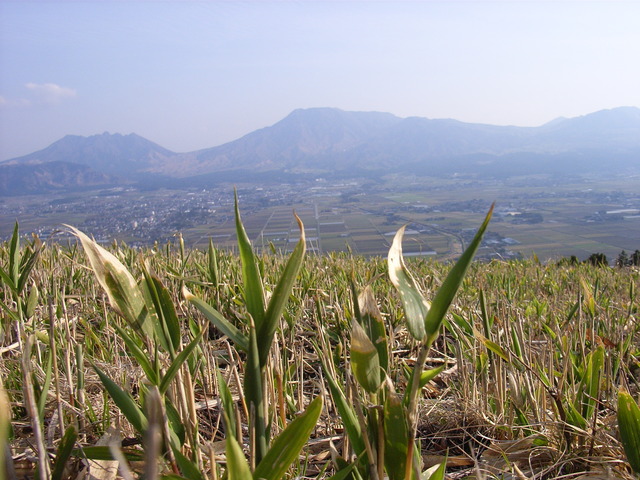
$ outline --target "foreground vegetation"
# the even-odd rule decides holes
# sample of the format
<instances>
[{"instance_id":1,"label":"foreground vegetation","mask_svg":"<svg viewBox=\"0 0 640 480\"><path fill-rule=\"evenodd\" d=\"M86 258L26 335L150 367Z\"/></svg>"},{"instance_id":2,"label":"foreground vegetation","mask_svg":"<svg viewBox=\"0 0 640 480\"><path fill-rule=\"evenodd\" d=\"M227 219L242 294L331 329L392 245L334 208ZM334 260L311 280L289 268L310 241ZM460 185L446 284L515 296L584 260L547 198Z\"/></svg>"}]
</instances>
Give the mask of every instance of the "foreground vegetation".
<instances>
[{"instance_id":1,"label":"foreground vegetation","mask_svg":"<svg viewBox=\"0 0 640 480\"><path fill-rule=\"evenodd\" d=\"M289 258L275 254L254 256L237 213L239 256L216 250L185 250L182 243L138 251L121 244L104 250L76 229L77 245L42 245L37 238L20 247L17 234L0 248L2 318L0 326L0 376L4 385L0 404L0 438L8 437L2 469L20 478L115 478L116 473L124 478L403 478L631 478L638 469L638 417L636 413L640 376L640 331L636 290L640 272L633 267L615 269L584 264L543 265L533 261L470 263L488 219L456 266L419 259L403 264L400 231L387 260L345 255L305 256L304 228L298 245Z\"/></svg>"}]
</instances>

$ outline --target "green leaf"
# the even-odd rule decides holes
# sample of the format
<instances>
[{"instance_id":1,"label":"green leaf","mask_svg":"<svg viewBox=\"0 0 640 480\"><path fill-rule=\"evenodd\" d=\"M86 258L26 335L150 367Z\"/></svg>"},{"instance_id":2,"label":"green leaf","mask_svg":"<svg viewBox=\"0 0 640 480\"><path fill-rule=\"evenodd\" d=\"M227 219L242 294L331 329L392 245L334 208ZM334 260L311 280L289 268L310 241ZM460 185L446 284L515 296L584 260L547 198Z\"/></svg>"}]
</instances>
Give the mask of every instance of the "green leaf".
<instances>
[{"instance_id":1,"label":"green leaf","mask_svg":"<svg viewBox=\"0 0 640 480\"><path fill-rule=\"evenodd\" d=\"M390 479L391 480L401 480L405 478L406 465L409 437L409 433L407 425L406 410L403 404L401 397L393 392L389 392L384 403L384 425L385 447L385 467Z\"/></svg>"},{"instance_id":2,"label":"green leaf","mask_svg":"<svg viewBox=\"0 0 640 480\"><path fill-rule=\"evenodd\" d=\"M52 360L53 356L50 351L46 361L45 374L45 381L40 393L37 403L38 414L41 422L45 421L44 420L44 416L47 398L52 378Z\"/></svg>"},{"instance_id":3,"label":"green leaf","mask_svg":"<svg viewBox=\"0 0 640 480\"><path fill-rule=\"evenodd\" d=\"M441 365L441 366L421 372L420 381L419 385L422 389L428 382L437 377L445 368L446 364Z\"/></svg>"},{"instance_id":4,"label":"green leaf","mask_svg":"<svg viewBox=\"0 0 640 480\"><path fill-rule=\"evenodd\" d=\"M297 215L295 216L300 230L300 238L284 269L271 297L261 326L256 325L258 332L258 346L260 354L260 362L261 366L266 365L268 354L282 313L292 291L293 286L303 261L306 249L306 243L304 227L300 219Z\"/></svg>"},{"instance_id":5,"label":"green leaf","mask_svg":"<svg viewBox=\"0 0 640 480\"><path fill-rule=\"evenodd\" d=\"M259 360L259 353L257 343L255 327L251 326L250 331L249 349L245 366L244 383L244 389L246 402L250 413L250 423L255 432L250 432L250 436L255 438L255 460L258 464L267 452L268 436L266 425L264 406L263 383L263 375Z\"/></svg>"},{"instance_id":6,"label":"green leaf","mask_svg":"<svg viewBox=\"0 0 640 480\"><path fill-rule=\"evenodd\" d=\"M361 325L356 321L352 321L351 346L351 353L350 358L354 374L360 385L369 393L375 393L379 388L383 380L380 367L378 353L372 342L370 341Z\"/></svg>"},{"instance_id":7,"label":"green leaf","mask_svg":"<svg viewBox=\"0 0 640 480\"><path fill-rule=\"evenodd\" d=\"M145 373L149 381L154 385L158 385L159 381L157 374L150 361L146 353L141 348L137 342L127 333L125 329L121 327L114 322L112 325L115 329L120 337L124 342L127 347L127 350L136 360Z\"/></svg>"},{"instance_id":8,"label":"green leaf","mask_svg":"<svg viewBox=\"0 0 640 480\"><path fill-rule=\"evenodd\" d=\"M273 442L271 447L265 456L255 469L254 476L255 479L274 480L280 480L293 462L298 458L299 453L308 440L316 425L323 406L322 397L318 396L310 403L304 413L299 416L288 425L278 436Z\"/></svg>"},{"instance_id":9,"label":"green leaf","mask_svg":"<svg viewBox=\"0 0 640 480\"><path fill-rule=\"evenodd\" d=\"M420 291L417 284L405 265L402 254L402 240L406 226L402 226L398 231L395 236L391 247L388 254L388 267L390 280L399 293L404 308L408 329L412 336L417 340L422 340L426 334L424 320L431 307Z\"/></svg>"},{"instance_id":10,"label":"green leaf","mask_svg":"<svg viewBox=\"0 0 640 480\"><path fill-rule=\"evenodd\" d=\"M173 356L175 351L179 348L181 337L180 326L171 296L158 277L150 273L148 266L144 264L143 268L144 280L144 290L148 299L147 308L149 312L154 312L157 318L154 324L156 335L165 350Z\"/></svg>"},{"instance_id":11,"label":"green leaf","mask_svg":"<svg viewBox=\"0 0 640 480\"><path fill-rule=\"evenodd\" d=\"M19 271L19 275L17 283L17 292L20 293L24 288L31 272L35 265L42 247L42 243L36 236L36 241L34 242L33 249L30 248L25 251L25 257L21 258L21 263Z\"/></svg>"},{"instance_id":12,"label":"green leaf","mask_svg":"<svg viewBox=\"0 0 640 480\"><path fill-rule=\"evenodd\" d=\"M261 331L265 313L264 298L264 293L261 275L258 269L252 247L241 220L238 202L237 190L235 192L235 210L236 232L242 268L242 273L244 285L244 298L247 309L253 320L257 329Z\"/></svg>"},{"instance_id":13,"label":"green leaf","mask_svg":"<svg viewBox=\"0 0 640 480\"><path fill-rule=\"evenodd\" d=\"M580 412L583 418L588 421L594 413L597 400L599 396L601 375L604 364L604 347L600 346L588 355L586 369L578 388L578 393L575 406Z\"/></svg>"},{"instance_id":14,"label":"green leaf","mask_svg":"<svg viewBox=\"0 0 640 480\"><path fill-rule=\"evenodd\" d=\"M447 461L445 455L445 459L442 463L433 466L421 473L421 480L445 480L446 465Z\"/></svg>"},{"instance_id":15,"label":"green leaf","mask_svg":"<svg viewBox=\"0 0 640 480\"><path fill-rule=\"evenodd\" d=\"M433 300L430 308L424 320L424 327L430 339L429 342L433 341L437 336L441 325L447 311L453 299L478 248L493 213L494 205L492 205L483 222L470 244L456 263L447 276L444 282L438 290Z\"/></svg>"},{"instance_id":16,"label":"green leaf","mask_svg":"<svg viewBox=\"0 0 640 480\"><path fill-rule=\"evenodd\" d=\"M483 343L488 350L494 353L507 362L511 362L509 356L505 350L499 345L492 341L488 339L478 331L474 329L475 337Z\"/></svg>"},{"instance_id":17,"label":"green leaf","mask_svg":"<svg viewBox=\"0 0 640 480\"><path fill-rule=\"evenodd\" d=\"M223 406L223 417L225 429L225 435L230 436L237 437L236 420L234 404L230 390L226 382L216 366L216 374L220 398Z\"/></svg>"},{"instance_id":18,"label":"green leaf","mask_svg":"<svg viewBox=\"0 0 640 480\"><path fill-rule=\"evenodd\" d=\"M629 463L636 474L640 475L640 409L630 394L621 390L618 394L617 416L621 440Z\"/></svg>"},{"instance_id":19,"label":"green leaf","mask_svg":"<svg viewBox=\"0 0 640 480\"><path fill-rule=\"evenodd\" d=\"M172 362L170 366L167 370L161 381L159 388L160 393L164 395L168 389L170 384L182 365L187 359L189 356L199 344L204 333L204 329L203 328Z\"/></svg>"},{"instance_id":20,"label":"green leaf","mask_svg":"<svg viewBox=\"0 0 640 480\"><path fill-rule=\"evenodd\" d=\"M197 465L183 454L181 452L178 448L172 446L172 450L179 468L182 474L187 478L191 480L205 480ZM245 478L251 479L250 476Z\"/></svg>"},{"instance_id":21,"label":"green leaf","mask_svg":"<svg viewBox=\"0 0 640 480\"><path fill-rule=\"evenodd\" d=\"M234 343L237 349L247 352L249 348L249 342L248 338L219 312L204 301L190 293L186 287L183 287L183 295L185 299L191 303L217 328L225 335L229 337Z\"/></svg>"},{"instance_id":22,"label":"green leaf","mask_svg":"<svg viewBox=\"0 0 640 480\"><path fill-rule=\"evenodd\" d=\"M86 253L92 268L100 284L107 293L111 306L128 321L130 325L150 338L154 338L154 332L148 314L144 297L133 277L117 258L83 233L75 228L67 225L75 236L79 239Z\"/></svg>"},{"instance_id":23,"label":"green leaf","mask_svg":"<svg viewBox=\"0 0 640 480\"><path fill-rule=\"evenodd\" d=\"M77 449L73 449L71 454L75 457L106 461L115 460L112 454L109 446L89 446ZM144 455L141 451L129 448L122 448L121 451L126 459L129 461L144 461Z\"/></svg>"},{"instance_id":24,"label":"green leaf","mask_svg":"<svg viewBox=\"0 0 640 480\"><path fill-rule=\"evenodd\" d=\"M249 480L253 478L249 465L239 444L234 436L227 436L226 441L227 479L230 480Z\"/></svg>"},{"instance_id":25,"label":"green leaf","mask_svg":"<svg viewBox=\"0 0 640 480\"><path fill-rule=\"evenodd\" d=\"M323 357L318 348L315 348L318 352L329 388L333 402L337 409L341 420L348 436L355 454L359 457L365 452L365 447L360 424L357 418L356 414L347 400L345 395L337 381L332 377Z\"/></svg>"},{"instance_id":26,"label":"green leaf","mask_svg":"<svg viewBox=\"0 0 640 480\"><path fill-rule=\"evenodd\" d=\"M68 459L71 456L75 442L78 436L77 430L74 425L70 425L66 430L64 435L58 447L56 454L55 462L51 476L51 480L60 480L63 478L64 468Z\"/></svg>"},{"instance_id":27,"label":"green leaf","mask_svg":"<svg viewBox=\"0 0 640 480\"><path fill-rule=\"evenodd\" d=\"M9 265L8 274L15 293L19 293L18 287L20 258L19 244L20 244L18 223L16 220L14 227L13 234L10 241L9 252Z\"/></svg>"},{"instance_id":28,"label":"green leaf","mask_svg":"<svg viewBox=\"0 0 640 480\"><path fill-rule=\"evenodd\" d=\"M121 412L133 426L139 434L143 434L146 430L148 426L147 420L142 410L135 402L130 395L123 390L95 365L92 365L99 377L105 388Z\"/></svg>"},{"instance_id":29,"label":"green leaf","mask_svg":"<svg viewBox=\"0 0 640 480\"><path fill-rule=\"evenodd\" d=\"M208 267L209 281L213 284L214 288L217 288L219 282L218 265L216 250L215 250L212 239L209 239L208 254Z\"/></svg>"},{"instance_id":30,"label":"green leaf","mask_svg":"<svg viewBox=\"0 0 640 480\"><path fill-rule=\"evenodd\" d=\"M358 305L357 313L359 312L359 320L377 351L380 366L384 372L388 372L389 361L388 344L385 326L380 312L377 305L373 291L368 285L359 296L358 294L356 301Z\"/></svg>"}]
</instances>

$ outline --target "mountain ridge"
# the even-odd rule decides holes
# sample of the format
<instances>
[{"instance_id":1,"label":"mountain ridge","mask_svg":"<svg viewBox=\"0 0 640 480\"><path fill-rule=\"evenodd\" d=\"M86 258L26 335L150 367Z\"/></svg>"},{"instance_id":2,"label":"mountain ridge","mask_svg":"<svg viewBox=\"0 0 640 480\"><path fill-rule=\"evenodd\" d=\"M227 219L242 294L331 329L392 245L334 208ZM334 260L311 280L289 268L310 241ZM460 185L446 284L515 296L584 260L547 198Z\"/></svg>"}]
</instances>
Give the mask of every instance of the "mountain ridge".
<instances>
[{"instance_id":1,"label":"mountain ridge","mask_svg":"<svg viewBox=\"0 0 640 480\"><path fill-rule=\"evenodd\" d=\"M54 162L82 165L87 168L82 175L69 175L69 187L82 187L84 177L95 183L102 177L105 183L122 182L144 182L150 178L186 178L225 172L248 172L327 173L352 169L379 173L416 168L424 174L432 170L443 174L457 169L480 174L495 174L508 161L509 170L529 172L560 159L568 171L584 165L597 166L607 151L611 153L614 168L625 168L639 164L632 159L640 159L640 109L635 107L619 107L572 118L559 118L537 127L503 126L419 117L401 118L386 112L352 112L325 107L295 110L275 124L256 130L230 142L217 146L184 153L176 153L134 133L127 135L104 133L86 137L67 135L46 148L30 154L0 162L0 175L11 165L30 166L34 171L43 170L42 165ZM53 181L51 169L46 174L54 185L66 183ZM598 161L583 161L597 155Z\"/></svg>"}]
</instances>

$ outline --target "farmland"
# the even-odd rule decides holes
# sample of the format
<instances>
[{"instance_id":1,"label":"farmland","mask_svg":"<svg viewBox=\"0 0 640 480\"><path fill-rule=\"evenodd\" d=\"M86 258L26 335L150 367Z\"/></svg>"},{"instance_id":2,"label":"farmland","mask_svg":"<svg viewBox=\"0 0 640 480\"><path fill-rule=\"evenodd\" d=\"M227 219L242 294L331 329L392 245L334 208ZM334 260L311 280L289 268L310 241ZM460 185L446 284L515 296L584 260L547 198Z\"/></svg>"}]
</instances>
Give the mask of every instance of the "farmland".
<instances>
[{"instance_id":1,"label":"farmland","mask_svg":"<svg viewBox=\"0 0 640 480\"><path fill-rule=\"evenodd\" d=\"M271 480L302 478L408 478L429 467L441 466L440 476L473 479L497 478L632 479L640 456L630 447L629 430L640 436L640 411L631 418L640 385L638 296L640 273L636 267L612 268L587 264L561 265L524 260L471 262L489 215L478 232L462 233L459 239L469 248L453 268L447 263L406 255L407 266L398 260L403 254L396 242L389 252L392 261L349 254L305 255L303 242L296 242L290 218L263 211L253 214L288 254L253 254L240 224L235 228L240 254L209 245L206 251L189 249L179 242L136 249L120 244L105 250L78 231L70 231L82 244L59 245L19 239L18 231L0 247L2 317L0 324L0 445L5 452L7 478L86 478L95 471L121 472L123 477L155 479L264 478ZM407 307L407 291L431 303L425 316ZM344 214L345 229L372 229L361 218ZM413 234L408 233L403 241L409 255ZM316 217L316 210L306 209L307 225ZM339 222L322 222L341 232ZM476 227L484 215L475 215Z\"/></svg>"},{"instance_id":2,"label":"farmland","mask_svg":"<svg viewBox=\"0 0 640 480\"><path fill-rule=\"evenodd\" d=\"M322 178L281 185L236 185L245 211L245 224L249 237L259 250L268 249L286 253L292 249L298 237L296 224L291 213L295 211L304 223L310 251L318 253L346 251L365 256L385 256L393 234L401 225L408 224L406 254L443 260L455 258L463 249L479 215L496 201L496 214L478 256L488 258L528 258L535 254L541 261L574 255L585 260L591 253L600 252L613 260L622 250L631 251L640 248L640 196L637 177L613 177L608 179L581 177L558 179L535 176L480 181L472 178L444 178L388 176L380 179L353 179L346 181L331 181ZM140 191L131 188L70 195L11 197L0 198L0 235L7 238L16 218L26 232L33 231L46 239L64 223L79 226L105 244L115 239L142 246L174 240L179 231L189 247L206 248L210 237L218 247L233 249L236 244L232 209L233 185L223 184L208 189Z\"/></svg>"}]
</instances>

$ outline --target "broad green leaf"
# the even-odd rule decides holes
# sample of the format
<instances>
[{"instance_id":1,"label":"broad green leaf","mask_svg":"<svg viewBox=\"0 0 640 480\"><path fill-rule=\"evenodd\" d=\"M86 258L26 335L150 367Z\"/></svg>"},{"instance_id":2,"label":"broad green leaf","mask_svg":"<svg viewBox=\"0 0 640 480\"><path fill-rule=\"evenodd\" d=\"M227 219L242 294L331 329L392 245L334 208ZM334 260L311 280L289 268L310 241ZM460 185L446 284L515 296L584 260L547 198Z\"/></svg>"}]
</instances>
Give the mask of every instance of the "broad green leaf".
<instances>
[{"instance_id":1,"label":"broad green leaf","mask_svg":"<svg viewBox=\"0 0 640 480\"><path fill-rule=\"evenodd\" d=\"M581 413L572 402L567 402L567 406L566 411L567 422L571 425L582 429L586 428L587 424L587 420L583 417Z\"/></svg>"},{"instance_id":2,"label":"broad green leaf","mask_svg":"<svg viewBox=\"0 0 640 480\"><path fill-rule=\"evenodd\" d=\"M161 394L165 394L170 384L182 365L187 359L189 356L199 344L204 333L204 329L202 329L188 345L177 356L173 361L162 378L159 388Z\"/></svg>"},{"instance_id":3,"label":"broad green leaf","mask_svg":"<svg viewBox=\"0 0 640 480\"><path fill-rule=\"evenodd\" d=\"M618 424L622 443L629 463L636 474L640 476L640 409L631 395L624 391L620 390L618 394L617 412Z\"/></svg>"},{"instance_id":4,"label":"broad green leaf","mask_svg":"<svg viewBox=\"0 0 640 480\"><path fill-rule=\"evenodd\" d=\"M172 450L177 462L181 472L184 476L190 480L205 480L197 465L191 460L184 455L179 449L172 445ZM249 475L248 479L252 478Z\"/></svg>"},{"instance_id":5,"label":"broad green leaf","mask_svg":"<svg viewBox=\"0 0 640 480\"><path fill-rule=\"evenodd\" d=\"M256 261L251 244L244 228L240 215L237 192L236 190L235 195L235 212L236 232L242 268L242 274L244 285L244 298L247 310L252 317L257 329L261 331L265 313L264 294L262 279Z\"/></svg>"},{"instance_id":6,"label":"broad green leaf","mask_svg":"<svg viewBox=\"0 0 640 480\"><path fill-rule=\"evenodd\" d=\"M297 458L302 448L307 442L311 434L315 428L323 406L322 397L318 396L310 403L304 413L299 416L288 425L275 439L266 455L258 465L254 473L255 480L280 480L291 465Z\"/></svg>"},{"instance_id":7,"label":"broad green leaf","mask_svg":"<svg viewBox=\"0 0 640 480\"><path fill-rule=\"evenodd\" d=\"M375 393L381 385L383 379L381 373L378 353L375 347L360 324L356 320L352 321L351 346L351 363L354 374L360 385L369 393Z\"/></svg>"},{"instance_id":8,"label":"broad green leaf","mask_svg":"<svg viewBox=\"0 0 640 480\"><path fill-rule=\"evenodd\" d=\"M34 315L36 307L37 307L39 298L39 293L38 289L34 283L29 293L26 305L26 318L30 318Z\"/></svg>"},{"instance_id":9,"label":"broad green leaf","mask_svg":"<svg viewBox=\"0 0 640 480\"><path fill-rule=\"evenodd\" d=\"M89 446L72 450L71 454L75 457L106 461L115 460L112 454L109 446ZM128 461L136 461L140 462L144 460L144 455L142 451L131 448L120 448L121 452Z\"/></svg>"},{"instance_id":10,"label":"broad green leaf","mask_svg":"<svg viewBox=\"0 0 640 480\"><path fill-rule=\"evenodd\" d=\"M576 409L580 411L582 417L588 421L594 413L596 404L599 397L600 385L600 380L604 363L604 347L600 346L588 355L586 369L578 388L578 394L576 398Z\"/></svg>"},{"instance_id":11,"label":"broad green leaf","mask_svg":"<svg viewBox=\"0 0 640 480\"><path fill-rule=\"evenodd\" d=\"M21 259L21 263L19 271L19 275L17 283L17 292L19 293L23 291L29 276L37 261L43 243L36 237L32 247L25 249L24 254L25 256Z\"/></svg>"},{"instance_id":12,"label":"broad green leaf","mask_svg":"<svg viewBox=\"0 0 640 480\"><path fill-rule=\"evenodd\" d=\"M471 323L463 317L455 313L452 313L451 316L456 324L469 336L473 336L473 327Z\"/></svg>"},{"instance_id":13,"label":"broad green leaf","mask_svg":"<svg viewBox=\"0 0 640 480\"><path fill-rule=\"evenodd\" d=\"M482 342L488 350L494 353L506 362L510 362L509 356L505 350L499 345L492 341L488 339L478 331L474 329L474 333L476 338Z\"/></svg>"},{"instance_id":14,"label":"broad green leaf","mask_svg":"<svg viewBox=\"0 0 640 480\"><path fill-rule=\"evenodd\" d=\"M295 216L300 230L300 238L284 269L271 297L265 314L263 323L258 329L258 346L260 354L260 362L261 366L266 365L268 354L282 313L291 293L294 284L303 261L306 249L306 241L305 237L304 226L298 215Z\"/></svg>"},{"instance_id":15,"label":"broad green leaf","mask_svg":"<svg viewBox=\"0 0 640 480\"><path fill-rule=\"evenodd\" d=\"M435 465L424 471L421 475L421 480L445 480L446 465L447 461L445 456L445 460L442 463Z\"/></svg>"},{"instance_id":16,"label":"broad green leaf","mask_svg":"<svg viewBox=\"0 0 640 480\"><path fill-rule=\"evenodd\" d=\"M144 333L150 338L154 337L153 327L148 320L149 317L143 295L133 277L117 258L83 233L77 229L67 225L75 236L79 239L86 253L92 268L100 284L107 293L111 306L135 328Z\"/></svg>"},{"instance_id":17,"label":"broad green leaf","mask_svg":"<svg viewBox=\"0 0 640 480\"><path fill-rule=\"evenodd\" d=\"M382 316L378 308L373 291L368 285L357 298L358 310L360 317L360 322L377 351L380 366L384 372L388 371L389 364L388 345L386 331Z\"/></svg>"},{"instance_id":18,"label":"broad green leaf","mask_svg":"<svg viewBox=\"0 0 640 480\"><path fill-rule=\"evenodd\" d=\"M179 323L173 302L171 296L158 277L149 272L149 267L145 264L143 267L144 280L143 285L143 290L146 294L147 304L147 308L149 312L154 312L157 318L154 318L156 335L165 350L173 356L175 352L180 346L181 335Z\"/></svg>"},{"instance_id":19,"label":"broad green leaf","mask_svg":"<svg viewBox=\"0 0 640 480\"><path fill-rule=\"evenodd\" d=\"M431 307L420 291L416 282L406 267L402 255L402 240L406 226L402 226L398 231L395 236L391 247L388 254L388 264L389 276L392 283L398 291L404 308L408 329L412 336L417 340L422 340L426 334L424 320Z\"/></svg>"},{"instance_id":20,"label":"broad green leaf","mask_svg":"<svg viewBox=\"0 0 640 480\"><path fill-rule=\"evenodd\" d=\"M422 388L430 381L438 376L445 368L446 364L441 365L441 366L421 372L420 381L420 388Z\"/></svg>"},{"instance_id":21,"label":"broad green leaf","mask_svg":"<svg viewBox=\"0 0 640 480\"><path fill-rule=\"evenodd\" d=\"M67 461L72 453L75 442L78 436L78 433L74 425L70 425L66 430L64 435L57 449L55 461L51 477L52 480L62 480L65 466Z\"/></svg>"},{"instance_id":22,"label":"broad green leaf","mask_svg":"<svg viewBox=\"0 0 640 480\"><path fill-rule=\"evenodd\" d=\"M249 349L245 365L244 384L245 399L250 413L250 423L255 431L249 434L255 438L255 460L258 464L267 452L268 438L264 408L263 374L259 361L259 353L257 343L255 327L250 327L249 344Z\"/></svg>"},{"instance_id":23,"label":"broad green leaf","mask_svg":"<svg viewBox=\"0 0 640 480\"><path fill-rule=\"evenodd\" d=\"M19 293L18 286L19 276L20 254L19 248L20 243L18 222L16 220L14 227L13 234L10 241L9 252L9 264L8 275L16 293Z\"/></svg>"},{"instance_id":24,"label":"broad green leaf","mask_svg":"<svg viewBox=\"0 0 640 480\"><path fill-rule=\"evenodd\" d=\"M219 312L207 303L195 296L184 286L182 292L185 299L191 303L217 328L225 335L229 337L234 343L237 349L247 352L249 348L249 341L246 335L241 332Z\"/></svg>"},{"instance_id":25,"label":"broad green leaf","mask_svg":"<svg viewBox=\"0 0 640 480\"><path fill-rule=\"evenodd\" d=\"M147 430L148 425L147 419L139 406L135 402L130 395L123 390L95 365L92 365L107 391L121 412L133 426L140 435Z\"/></svg>"},{"instance_id":26,"label":"broad green leaf","mask_svg":"<svg viewBox=\"0 0 640 480\"><path fill-rule=\"evenodd\" d=\"M406 467L409 437L409 432L407 424L406 409L400 396L393 392L389 392L384 403L384 425L385 447L385 468L389 476L389 480L404 480ZM414 455L414 459L421 458Z\"/></svg>"},{"instance_id":27,"label":"broad green leaf","mask_svg":"<svg viewBox=\"0 0 640 480\"><path fill-rule=\"evenodd\" d=\"M333 475L326 480L344 480L352 477L352 474L357 464L358 463L350 463L342 468Z\"/></svg>"},{"instance_id":28,"label":"broad green leaf","mask_svg":"<svg viewBox=\"0 0 640 480\"><path fill-rule=\"evenodd\" d=\"M227 476L228 480L250 480L254 478L251 473L249 465L239 444L234 436L226 436L226 443Z\"/></svg>"},{"instance_id":29,"label":"broad green leaf","mask_svg":"<svg viewBox=\"0 0 640 480\"><path fill-rule=\"evenodd\" d=\"M493 213L494 205L492 205L483 222L470 244L456 263L447 276L444 282L438 290L433 300L430 308L424 320L424 327L429 338L429 342L433 341L437 336L441 325L447 311L453 299L478 248Z\"/></svg>"},{"instance_id":30,"label":"broad green leaf","mask_svg":"<svg viewBox=\"0 0 640 480\"><path fill-rule=\"evenodd\" d=\"M9 448L8 442L10 434L12 409L8 396L4 388L2 378L0 378L0 472L5 472L5 467L4 463L7 459L4 452Z\"/></svg>"}]
</instances>

